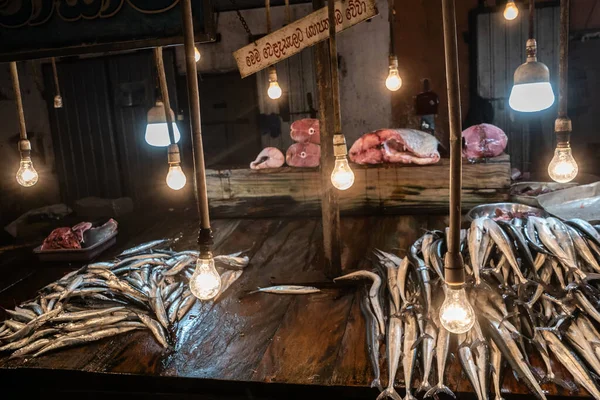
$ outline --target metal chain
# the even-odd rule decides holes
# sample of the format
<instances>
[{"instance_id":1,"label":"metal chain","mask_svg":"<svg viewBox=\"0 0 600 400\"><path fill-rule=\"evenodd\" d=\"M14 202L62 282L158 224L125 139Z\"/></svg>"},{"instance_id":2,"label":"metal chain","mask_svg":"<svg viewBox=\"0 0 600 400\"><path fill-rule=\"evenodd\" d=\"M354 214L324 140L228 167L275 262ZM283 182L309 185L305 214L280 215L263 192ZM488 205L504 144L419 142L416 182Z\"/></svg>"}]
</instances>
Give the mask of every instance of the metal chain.
<instances>
[{"instance_id":1,"label":"metal chain","mask_svg":"<svg viewBox=\"0 0 600 400\"><path fill-rule=\"evenodd\" d=\"M253 35L246 21L239 10L238 7L236 0L229 0L233 7L243 27L251 39ZM254 42L256 46L256 41L254 41Z\"/></svg>"}]
</instances>

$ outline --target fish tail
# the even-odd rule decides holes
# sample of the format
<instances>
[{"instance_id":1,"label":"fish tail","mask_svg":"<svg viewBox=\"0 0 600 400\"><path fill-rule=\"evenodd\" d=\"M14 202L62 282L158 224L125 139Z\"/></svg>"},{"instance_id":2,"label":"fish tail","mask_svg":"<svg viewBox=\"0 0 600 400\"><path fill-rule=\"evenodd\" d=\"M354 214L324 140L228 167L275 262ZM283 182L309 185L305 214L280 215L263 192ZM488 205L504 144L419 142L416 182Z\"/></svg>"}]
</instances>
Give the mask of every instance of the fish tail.
<instances>
[{"instance_id":1,"label":"fish tail","mask_svg":"<svg viewBox=\"0 0 600 400\"><path fill-rule=\"evenodd\" d=\"M249 291L246 293L246 297L248 295L256 294L254 293L258 293L262 290L261 289L259 286L256 290Z\"/></svg>"},{"instance_id":2,"label":"fish tail","mask_svg":"<svg viewBox=\"0 0 600 400\"><path fill-rule=\"evenodd\" d=\"M429 390L428 390L424 396L424 398L427 398L435 396L436 398L439 393L443 393L456 399L456 395L446 386L441 383L439 383L439 384L433 387Z\"/></svg>"},{"instance_id":3,"label":"fish tail","mask_svg":"<svg viewBox=\"0 0 600 400\"><path fill-rule=\"evenodd\" d=\"M379 378L377 378L373 380L370 386L372 388L377 388L381 393L383 390L383 386L382 388L381 382Z\"/></svg>"},{"instance_id":4,"label":"fish tail","mask_svg":"<svg viewBox=\"0 0 600 400\"><path fill-rule=\"evenodd\" d=\"M417 400L410 392L407 388L406 393L406 395L403 400Z\"/></svg>"},{"instance_id":5,"label":"fish tail","mask_svg":"<svg viewBox=\"0 0 600 400\"><path fill-rule=\"evenodd\" d=\"M553 374L548 374L541 380L540 384L549 383L553 383L559 386L572 393L577 392L578 388L576 384L571 382L568 382L564 380L558 378Z\"/></svg>"},{"instance_id":6,"label":"fish tail","mask_svg":"<svg viewBox=\"0 0 600 400\"><path fill-rule=\"evenodd\" d=\"M376 400L382 400L386 398L390 398L394 400L402 400L402 399L393 387L391 388L387 388L383 391L379 395Z\"/></svg>"},{"instance_id":7,"label":"fish tail","mask_svg":"<svg viewBox=\"0 0 600 400\"><path fill-rule=\"evenodd\" d=\"M432 387L429 381L423 381L417 390L417 393L425 392L429 392L430 391Z\"/></svg>"}]
</instances>

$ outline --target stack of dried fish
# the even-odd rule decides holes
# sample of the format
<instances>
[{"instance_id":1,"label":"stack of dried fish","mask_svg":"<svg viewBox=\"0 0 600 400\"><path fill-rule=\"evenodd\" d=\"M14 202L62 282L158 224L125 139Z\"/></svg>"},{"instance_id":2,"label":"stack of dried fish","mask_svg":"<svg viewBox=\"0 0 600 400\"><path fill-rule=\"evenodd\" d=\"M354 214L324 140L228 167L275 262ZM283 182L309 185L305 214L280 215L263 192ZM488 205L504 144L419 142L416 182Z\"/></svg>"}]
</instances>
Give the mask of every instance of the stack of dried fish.
<instances>
[{"instance_id":1,"label":"stack of dried fish","mask_svg":"<svg viewBox=\"0 0 600 400\"><path fill-rule=\"evenodd\" d=\"M0 351L12 352L11 357L35 357L60 348L89 342L139 329L149 329L157 342L165 348L170 347L175 326L189 311L197 300L189 290L188 282L194 270L198 252L194 251L175 252L167 248L173 243L169 240L157 240L140 245L123 252L113 261L94 263L72 272L40 290L36 298L10 310L5 310L10 317L0 325ZM217 265L221 268L222 286L221 294L240 276L249 262L248 257L237 254L216 256Z\"/></svg>"},{"instance_id":2,"label":"stack of dried fish","mask_svg":"<svg viewBox=\"0 0 600 400\"><path fill-rule=\"evenodd\" d=\"M401 399L394 386L401 360L407 400L413 399L415 392L424 393L424 397L436 397L440 393L455 396L444 382L444 373L452 340L456 337L456 350L464 372L479 400L488 399L491 391L496 400L502 399L502 365L506 362L537 399L546 399L540 384L554 383L574 392L580 385L595 398L600 400L600 394L595 381L600 374L600 234L591 224L581 220L562 221L555 218L528 217L502 221L481 217L472 222L470 229L462 231L461 250L468 276L467 291L479 318L473 329L464 335L452 335L439 324L438 310L444 298L445 285L443 278L446 235L439 231L428 232L411 246L404 259L376 249L376 268L372 271L358 271L337 279L367 279L372 282L361 308L366 321L368 347L375 377L372 386L382 390L380 398ZM383 389L380 380L380 346L385 342L389 375L387 388ZM553 357L571 373L573 379L561 380L553 373ZM540 355L545 371L531 367L528 357L535 353ZM414 372L418 364L420 372L418 378Z\"/></svg>"}]
</instances>

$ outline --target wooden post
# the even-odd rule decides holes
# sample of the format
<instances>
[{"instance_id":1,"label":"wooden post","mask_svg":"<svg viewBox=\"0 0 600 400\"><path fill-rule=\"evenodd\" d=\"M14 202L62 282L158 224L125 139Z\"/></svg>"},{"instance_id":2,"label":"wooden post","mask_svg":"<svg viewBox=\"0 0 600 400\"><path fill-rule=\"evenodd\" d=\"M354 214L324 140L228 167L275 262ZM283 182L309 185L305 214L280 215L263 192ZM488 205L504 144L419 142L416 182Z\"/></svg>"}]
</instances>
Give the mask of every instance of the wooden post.
<instances>
[{"instance_id":1,"label":"wooden post","mask_svg":"<svg viewBox=\"0 0 600 400\"><path fill-rule=\"evenodd\" d=\"M332 278L341 275L341 249L339 203L337 190L333 186L331 182L331 175L335 162L333 150L333 143L334 125L333 94L329 45L329 41L322 41L315 46L316 71L319 101L319 113L321 144L321 151L320 168L322 187L321 205L323 230L324 270L326 276ZM324 0L313 0L313 9L317 10L325 6Z\"/></svg>"},{"instance_id":2,"label":"wooden post","mask_svg":"<svg viewBox=\"0 0 600 400\"><path fill-rule=\"evenodd\" d=\"M201 128L200 104L197 71L195 57L195 49L191 0L182 0L181 5L184 35L184 45L186 64L186 75L192 132L193 152L195 176L195 187L196 199L200 220L200 230L198 242L201 247L201 251L209 252L212 244L212 238L210 221L203 147Z\"/></svg>"},{"instance_id":3,"label":"wooden post","mask_svg":"<svg viewBox=\"0 0 600 400\"><path fill-rule=\"evenodd\" d=\"M458 57L455 10L455 0L442 0L443 28L444 33L446 80L448 96L450 139L450 220L447 262L445 266L445 278L448 285L460 286L465 283L464 266L460 251L461 206L462 170L461 112Z\"/></svg>"}]
</instances>

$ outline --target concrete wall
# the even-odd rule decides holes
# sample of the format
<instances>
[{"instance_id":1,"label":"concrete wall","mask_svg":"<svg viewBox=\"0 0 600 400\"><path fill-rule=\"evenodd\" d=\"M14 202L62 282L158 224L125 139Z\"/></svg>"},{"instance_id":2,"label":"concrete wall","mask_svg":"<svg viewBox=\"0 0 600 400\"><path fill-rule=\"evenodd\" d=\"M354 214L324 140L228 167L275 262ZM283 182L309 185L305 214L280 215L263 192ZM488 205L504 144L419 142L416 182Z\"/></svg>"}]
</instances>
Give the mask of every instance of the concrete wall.
<instances>
[{"instance_id":1,"label":"concrete wall","mask_svg":"<svg viewBox=\"0 0 600 400\"><path fill-rule=\"evenodd\" d=\"M60 197L58 183L54 168L54 162L47 106L43 96L43 83L41 77L41 66L32 62L18 62L20 82L24 108L25 120L28 133L32 135L33 159L34 165L40 176L37 184L30 188L22 188L16 183L15 175L19 165L19 153L17 149L19 130L15 100L9 70L9 64L0 64L0 120L2 124L0 131L0 222L4 223L30 208L58 202Z\"/></svg>"},{"instance_id":2,"label":"concrete wall","mask_svg":"<svg viewBox=\"0 0 600 400\"><path fill-rule=\"evenodd\" d=\"M361 23L341 33L338 40L338 52L341 57L340 70L340 88L343 129L350 146L361 135L374 129L390 127L392 123L392 113L391 94L385 87L385 81L388 71L389 30L387 0L378 0L379 14L370 21ZM198 45L202 57L198 65L200 73L213 73L238 71L232 52L248 44L248 37L235 12L225 12L218 15L217 31L221 36L221 42ZM261 8L241 11L253 35L266 34L265 9ZM274 31L284 25L285 7L272 7L272 25ZM312 12L312 6L304 4L291 7L291 19L295 20ZM185 68L182 49L178 48L177 55L179 73L185 73ZM306 48L304 52L313 51ZM318 96L314 93L315 102Z\"/></svg>"}]
</instances>

